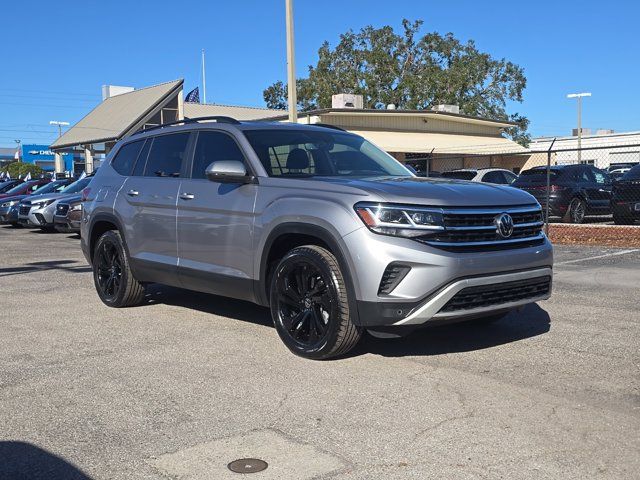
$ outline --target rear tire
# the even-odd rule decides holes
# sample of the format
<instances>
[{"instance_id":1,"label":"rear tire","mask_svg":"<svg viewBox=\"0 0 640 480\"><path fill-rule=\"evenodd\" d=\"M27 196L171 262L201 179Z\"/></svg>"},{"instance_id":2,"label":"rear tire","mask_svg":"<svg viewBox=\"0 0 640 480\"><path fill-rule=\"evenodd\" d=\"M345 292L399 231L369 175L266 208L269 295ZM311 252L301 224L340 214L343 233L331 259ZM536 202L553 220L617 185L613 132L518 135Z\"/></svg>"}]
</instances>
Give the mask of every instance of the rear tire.
<instances>
[{"instance_id":1,"label":"rear tire","mask_svg":"<svg viewBox=\"0 0 640 480\"><path fill-rule=\"evenodd\" d=\"M615 224L618 225L630 225L634 223L634 220L631 218L622 216L620 215L616 215L614 212L613 219Z\"/></svg>"},{"instance_id":2,"label":"rear tire","mask_svg":"<svg viewBox=\"0 0 640 480\"><path fill-rule=\"evenodd\" d=\"M357 344L362 334L362 328L353 324L349 307L348 294L343 276L336 257L324 248L312 245L295 248L285 255L275 269L271 278L270 299L271 312L275 327L283 343L295 354L305 358L317 360L327 359L345 354Z\"/></svg>"},{"instance_id":3,"label":"rear tire","mask_svg":"<svg viewBox=\"0 0 640 480\"><path fill-rule=\"evenodd\" d=\"M93 255L93 274L96 290L102 302L111 307L119 308L139 305L144 298L145 292L144 286L135 279L131 271L129 261L120 232L115 229L104 233L97 241Z\"/></svg>"},{"instance_id":4,"label":"rear tire","mask_svg":"<svg viewBox=\"0 0 640 480\"><path fill-rule=\"evenodd\" d=\"M583 224L586 214L587 206L584 200L578 197L574 197L571 201L567 210L565 217L565 221L569 223L578 224Z\"/></svg>"}]
</instances>

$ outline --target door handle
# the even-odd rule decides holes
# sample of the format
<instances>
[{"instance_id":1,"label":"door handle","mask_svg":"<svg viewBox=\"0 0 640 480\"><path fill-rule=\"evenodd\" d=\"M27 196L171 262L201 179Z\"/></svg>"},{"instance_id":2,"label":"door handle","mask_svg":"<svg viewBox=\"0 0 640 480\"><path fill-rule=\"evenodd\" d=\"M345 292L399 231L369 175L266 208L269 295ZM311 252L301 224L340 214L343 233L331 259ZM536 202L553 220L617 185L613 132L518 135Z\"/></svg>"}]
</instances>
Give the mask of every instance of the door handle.
<instances>
[{"instance_id":1,"label":"door handle","mask_svg":"<svg viewBox=\"0 0 640 480\"><path fill-rule=\"evenodd\" d=\"M195 198L195 195L191 193L182 193L181 195L180 193L180 198L184 200L191 200Z\"/></svg>"},{"instance_id":2,"label":"door handle","mask_svg":"<svg viewBox=\"0 0 640 480\"><path fill-rule=\"evenodd\" d=\"M139 192L135 190L131 190L127 192L127 195L134 197L132 196L138 196L139 194Z\"/></svg>"}]
</instances>

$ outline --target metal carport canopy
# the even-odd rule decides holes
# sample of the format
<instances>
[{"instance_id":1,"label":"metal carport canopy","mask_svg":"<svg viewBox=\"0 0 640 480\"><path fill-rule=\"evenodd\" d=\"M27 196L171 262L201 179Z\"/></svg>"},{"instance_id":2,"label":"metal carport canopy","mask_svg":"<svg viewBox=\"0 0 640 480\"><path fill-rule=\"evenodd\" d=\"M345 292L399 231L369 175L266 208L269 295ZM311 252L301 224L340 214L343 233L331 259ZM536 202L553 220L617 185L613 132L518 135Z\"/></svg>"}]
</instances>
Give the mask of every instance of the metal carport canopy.
<instances>
[{"instance_id":1,"label":"metal carport canopy","mask_svg":"<svg viewBox=\"0 0 640 480\"><path fill-rule=\"evenodd\" d=\"M526 153L527 149L509 139L502 137L464 135L424 132L411 132L368 130L355 130L349 129L350 132L362 136L387 152L428 153L474 154L511 153Z\"/></svg>"}]
</instances>

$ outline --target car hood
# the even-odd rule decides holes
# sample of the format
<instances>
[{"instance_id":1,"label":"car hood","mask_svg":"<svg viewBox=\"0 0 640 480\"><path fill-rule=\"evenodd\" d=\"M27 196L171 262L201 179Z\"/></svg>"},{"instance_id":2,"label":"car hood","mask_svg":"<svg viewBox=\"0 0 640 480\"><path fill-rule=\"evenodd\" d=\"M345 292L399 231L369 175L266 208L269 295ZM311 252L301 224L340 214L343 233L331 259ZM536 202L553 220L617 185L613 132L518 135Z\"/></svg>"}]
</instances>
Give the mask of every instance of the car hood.
<instances>
[{"instance_id":1,"label":"car hood","mask_svg":"<svg viewBox=\"0 0 640 480\"><path fill-rule=\"evenodd\" d=\"M25 198L29 196L26 195L12 195L14 196L0 197L0 204L3 203L11 201L20 201Z\"/></svg>"},{"instance_id":2,"label":"car hood","mask_svg":"<svg viewBox=\"0 0 640 480\"><path fill-rule=\"evenodd\" d=\"M27 201L32 202L30 203L36 202L40 202L44 201L55 200L66 197L74 194L64 193L55 193L37 194L37 192L31 195L30 195Z\"/></svg>"},{"instance_id":3,"label":"car hood","mask_svg":"<svg viewBox=\"0 0 640 480\"><path fill-rule=\"evenodd\" d=\"M65 195L65 196L61 201L66 204L71 204L76 203L81 201L82 197L82 195L78 194L67 194L69 195Z\"/></svg>"},{"instance_id":4,"label":"car hood","mask_svg":"<svg viewBox=\"0 0 640 480\"><path fill-rule=\"evenodd\" d=\"M313 180L357 188L373 195L381 197L381 201L385 201L395 203L414 204L449 207L504 206L528 205L537 203L536 199L528 193L513 187L450 179L413 177L378 177L365 179L337 177L314 177Z\"/></svg>"}]
</instances>

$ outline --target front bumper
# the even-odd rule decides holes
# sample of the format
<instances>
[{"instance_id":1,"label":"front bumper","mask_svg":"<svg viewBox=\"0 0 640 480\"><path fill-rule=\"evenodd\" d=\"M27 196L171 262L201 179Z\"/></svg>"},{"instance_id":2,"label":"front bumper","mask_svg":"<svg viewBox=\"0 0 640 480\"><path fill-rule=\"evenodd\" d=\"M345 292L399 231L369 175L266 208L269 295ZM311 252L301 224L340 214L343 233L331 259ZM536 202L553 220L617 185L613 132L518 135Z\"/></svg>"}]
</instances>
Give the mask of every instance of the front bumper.
<instances>
[{"instance_id":1,"label":"front bumper","mask_svg":"<svg viewBox=\"0 0 640 480\"><path fill-rule=\"evenodd\" d=\"M54 222L54 209L51 204L45 207L32 207L29 211L28 215L19 215L18 220L22 224L26 226L46 227L51 226Z\"/></svg>"},{"instance_id":2,"label":"front bumper","mask_svg":"<svg viewBox=\"0 0 640 480\"><path fill-rule=\"evenodd\" d=\"M408 316L392 325L417 325L433 320L463 319L469 317L475 317L494 312L510 310L534 302L547 299L551 296L552 268L539 269L495 275L462 279L453 282L431 297ZM469 300L451 304L458 294L467 290L471 291ZM491 285L496 290L486 289L484 296L481 289L472 290L476 287L486 287ZM520 295L514 293L506 294L509 289L514 290L518 289L522 291ZM503 298L492 294L492 292L503 292ZM532 287L538 283L543 287ZM526 282L531 279L535 282Z\"/></svg>"},{"instance_id":3,"label":"front bumper","mask_svg":"<svg viewBox=\"0 0 640 480\"><path fill-rule=\"evenodd\" d=\"M18 223L18 204L10 207L4 207L0 209L0 224Z\"/></svg>"},{"instance_id":4,"label":"front bumper","mask_svg":"<svg viewBox=\"0 0 640 480\"><path fill-rule=\"evenodd\" d=\"M441 312L442 308L458 293L466 288L483 285L490 285L539 277L550 276L553 263L553 247L546 237L541 244L518 248L470 252L454 252L430 246L408 239L374 234L363 227L343 237L346 252L351 252L348 261L358 307L358 324L366 327L385 326L415 325L432 321L459 318L506 310L547 298L547 294L512 301L505 295L505 302L497 302L473 310ZM386 269L391 263L409 266L410 270L388 295L379 293L382 279Z\"/></svg>"}]
</instances>

